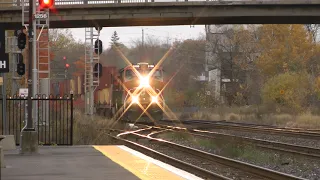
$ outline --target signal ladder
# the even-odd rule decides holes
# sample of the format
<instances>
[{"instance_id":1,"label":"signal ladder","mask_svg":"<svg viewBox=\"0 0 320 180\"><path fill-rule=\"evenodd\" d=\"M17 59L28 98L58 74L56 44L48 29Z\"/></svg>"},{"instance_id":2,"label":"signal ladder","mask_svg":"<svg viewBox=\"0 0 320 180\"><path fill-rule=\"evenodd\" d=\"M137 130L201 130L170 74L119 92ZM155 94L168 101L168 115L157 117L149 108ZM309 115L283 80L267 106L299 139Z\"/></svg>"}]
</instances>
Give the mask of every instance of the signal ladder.
<instances>
[{"instance_id":1,"label":"signal ladder","mask_svg":"<svg viewBox=\"0 0 320 180\"><path fill-rule=\"evenodd\" d=\"M36 19L37 29L41 29L37 36L37 60L38 68L37 66L38 72L38 78L37 76L38 82L38 92L43 93L50 93L48 92L41 92L40 89L39 83L44 82L44 78L50 81L50 45L49 40L50 42L49 31L49 15L46 19L42 20L38 19L37 21ZM49 91L50 89L50 82L48 82L47 85L48 87L41 86L44 88ZM46 9L45 11L41 11L42 14L49 14L49 13Z\"/></svg>"},{"instance_id":2,"label":"signal ladder","mask_svg":"<svg viewBox=\"0 0 320 180\"><path fill-rule=\"evenodd\" d=\"M91 27L92 28L85 28L85 84L86 104L85 108L86 110L86 114L92 115L93 113L93 93L95 89L99 86L99 77L95 77L93 73L96 73L93 68L96 63L99 63L99 53L97 54L94 52L100 50L98 49L96 50L95 44L95 40L99 42L100 30L101 29L95 30L95 29ZM97 49L98 48L99 48L99 43L98 45Z\"/></svg>"},{"instance_id":3,"label":"signal ladder","mask_svg":"<svg viewBox=\"0 0 320 180\"><path fill-rule=\"evenodd\" d=\"M26 27L26 30L29 25L29 0L21 0L22 8L22 26Z\"/></svg>"},{"instance_id":4,"label":"signal ladder","mask_svg":"<svg viewBox=\"0 0 320 180\"><path fill-rule=\"evenodd\" d=\"M43 80L48 78L48 82L50 79L50 54L49 33L49 10L40 10L38 5L38 1L36 1L36 13L34 14L39 14L43 15L44 18L40 19L36 19L36 25L37 33L34 38L36 38L37 43L36 44L37 70L38 68L37 79L37 92L41 94L44 93L50 93L48 92L40 92L40 82L43 82ZM29 23L29 1L31 0L21 0L22 8L22 26L24 26L28 31ZM50 86L46 87L44 88L50 90ZM50 85L50 81L46 84ZM40 30L40 32L37 31Z\"/></svg>"}]
</instances>

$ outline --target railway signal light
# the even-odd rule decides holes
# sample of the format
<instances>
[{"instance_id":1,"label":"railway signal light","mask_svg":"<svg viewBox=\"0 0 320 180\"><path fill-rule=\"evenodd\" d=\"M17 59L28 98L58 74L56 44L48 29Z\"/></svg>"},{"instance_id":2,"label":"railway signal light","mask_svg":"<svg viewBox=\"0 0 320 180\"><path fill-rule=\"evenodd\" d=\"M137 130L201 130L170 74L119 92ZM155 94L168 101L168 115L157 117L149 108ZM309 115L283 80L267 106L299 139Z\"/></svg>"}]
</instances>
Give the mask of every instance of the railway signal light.
<instances>
[{"instance_id":1,"label":"railway signal light","mask_svg":"<svg viewBox=\"0 0 320 180\"><path fill-rule=\"evenodd\" d=\"M66 56L63 56L63 60L66 60Z\"/></svg>"},{"instance_id":2,"label":"railway signal light","mask_svg":"<svg viewBox=\"0 0 320 180\"><path fill-rule=\"evenodd\" d=\"M96 63L94 66L94 76L97 77L101 77L102 75L102 65L100 63Z\"/></svg>"},{"instance_id":3,"label":"railway signal light","mask_svg":"<svg viewBox=\"0 0 320 180\"><path fill-rule=\"evenodd\" d=\"M17 45L20 50L23 50L25 48L26 44L26 34L22 32L18 35L18 44Z\"/></svg>"},{"instance_id":4,"label":"railway signal light","mask_svg":"<svg viewBox=\"0 0 320 180\"><path fill-rule=\"evenodd\" d=\"M25 64L22 62L21 62L17 64L17 73L22 76L23 75L25 74Z\"/></svg>"},{"instance_id":5,"label":"railway signal light","mask_svg":"<svg viewBox=\"0 0 320 180\"><path fill-rule=\"evenodd\" d=\"M67 69L71 66L67 63L66 65L65 65L66 70Z\"/></svg>"},{"instance_id":6,"label":"railway signal light","mask_svg":"<svg viewBox=\"0 0 320 180\"><path fill-rule=\"evenodd\" d=\"M53 8L54 4L55 4L54 1L55 0L39 0L39 4L41 9L49 9Z\"/></svg>"},{"instance_id":7,"label":"railway signal light","mask_svg":"<svg viewBox=\"0 0 320 180\"><path fill-rule=\"evenodd\" d=\"M102 41L97 39L95 42L95 47L94 51L95 53L100 55L101 54L103 49L102 42Z\"/></svg>"}]
</instances>

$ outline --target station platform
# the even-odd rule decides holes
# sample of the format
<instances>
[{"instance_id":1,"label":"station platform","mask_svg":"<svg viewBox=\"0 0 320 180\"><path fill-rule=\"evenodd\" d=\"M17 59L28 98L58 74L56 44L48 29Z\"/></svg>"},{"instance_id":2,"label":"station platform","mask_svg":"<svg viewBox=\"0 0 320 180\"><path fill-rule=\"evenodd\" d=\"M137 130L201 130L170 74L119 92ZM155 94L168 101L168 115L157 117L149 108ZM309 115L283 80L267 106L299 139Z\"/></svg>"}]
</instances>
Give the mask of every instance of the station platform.
<instances>
[{"instance_id":1,"label":"station platform","mask_svg":"<svg viewBox=\"0 0 320 180\"><path fill-rule=\"evenodd\" d=\"M65 146L39 147L39 153L35 155L20 155L18 150L8 151L4 151L4 157L6 168L1 168L1 180L86 180L127 180L150 179L154 180L158 179L165 180L173 180L188 179L197 180L201 178L167 164L159 161L127 147L125 146L118 146L109 145L105 146Z\"/></svg>"}]
</instances>

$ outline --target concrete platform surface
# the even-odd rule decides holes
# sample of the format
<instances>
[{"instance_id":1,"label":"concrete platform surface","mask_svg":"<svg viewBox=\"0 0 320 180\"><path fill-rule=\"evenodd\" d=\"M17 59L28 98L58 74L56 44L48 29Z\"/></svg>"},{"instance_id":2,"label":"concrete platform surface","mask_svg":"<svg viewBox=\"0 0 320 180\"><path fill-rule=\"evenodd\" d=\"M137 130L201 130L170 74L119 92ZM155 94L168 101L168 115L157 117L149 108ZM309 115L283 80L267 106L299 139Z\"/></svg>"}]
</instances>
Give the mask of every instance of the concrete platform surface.
<instances>
[{"instance_id":1,"label":"concrete platform surface","mask_svg":"<svg viewBox=\"0 0 320 180\"><path fill-rule=\"evenodd\" d=\"M4 151L4 155L6 168L1 168L1 180L74 180L137 180L138 178L130 172L108 158L91 146L74 146L70 147L39 147L39 155L20 155L18 150Z\"/></svg>"}]
</instances>

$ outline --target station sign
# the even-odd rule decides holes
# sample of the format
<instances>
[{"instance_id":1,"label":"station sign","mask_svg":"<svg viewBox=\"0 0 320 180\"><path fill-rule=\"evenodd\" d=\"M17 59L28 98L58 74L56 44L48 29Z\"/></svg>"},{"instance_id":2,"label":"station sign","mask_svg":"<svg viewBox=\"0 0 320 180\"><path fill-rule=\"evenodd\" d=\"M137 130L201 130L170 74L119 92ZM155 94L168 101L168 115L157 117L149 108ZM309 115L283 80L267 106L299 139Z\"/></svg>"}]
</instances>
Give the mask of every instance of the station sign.
<instances>
[{"instance_id":1,"label":"station sign","mask_svg":"<svg viewBox=\"0 0 320 180\"><path fill-rule=\"evenodd\" d=\"M35 19L47 19L48 17L48 16L47 12L37 12L34 16Z\"/></svg>"},{"instance_id":2,"label":"station sign","mask_svg":"<svg viewBox=\"0 0 320 180\"><path fill-rule=\"evenodd\" d=\"M0 73L8 73L9 71L9 63L8 59L0 59Z\"/></svg>"},{"instance_id":3,"label":"station sign","mask_svg":"<svg viewBox=\"0 0 320 180\"><path fill-rule=\"evenodd\" d=\"M24 97L27 97L28 95L28 88L20 88L19 91L19 96L22 97L20 96Z\"/></svg>"}]
</instances>

